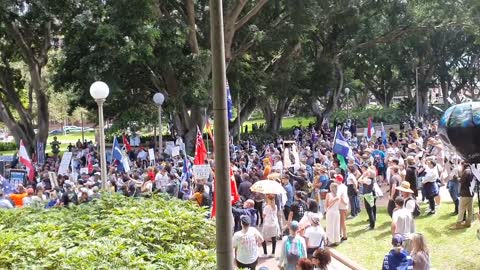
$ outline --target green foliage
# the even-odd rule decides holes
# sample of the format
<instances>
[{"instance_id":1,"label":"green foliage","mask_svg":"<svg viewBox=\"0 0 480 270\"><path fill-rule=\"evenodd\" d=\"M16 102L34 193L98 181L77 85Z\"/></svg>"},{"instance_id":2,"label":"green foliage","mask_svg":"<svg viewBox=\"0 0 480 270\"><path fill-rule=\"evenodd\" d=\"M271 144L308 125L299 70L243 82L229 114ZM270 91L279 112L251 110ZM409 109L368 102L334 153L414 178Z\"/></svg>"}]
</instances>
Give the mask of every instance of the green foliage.
<instances>
[{"instance_id":1,"label":"green foliage","mask_svg":"<svg viewBox=\"0 0 480 270\"><path fill-rule=\"evenodd\" d=\"M358 109L354 110L349 113L351 119L357 119L357 127L366 127L368 123L368 118L372 117L373 122L378 123L382 122L385 124L397 124L407 116L400 108L392 107L386 109L378 107L371 108L363 109ZM332 119L336 119L338 121L345 121L347 118L347 110L338 110L332 115Z\"/></svg>"},{"instance_id":2,"label":"green foliage","mask_svg":"<svg viewBox=\"0 0 480 270\"><path fill-rule=\"evenodd\" d=\"M168 200L158 197L150 199L135 199L117 195L104 194L102 199L89 204L60 209L38 209L26 208L9 211L0 211L0 269L7 269L48 269L215 269L215 237L213 224L205 218L205 211L188 202L183 202L176 200Z\"/></svg>"}]
</instances>

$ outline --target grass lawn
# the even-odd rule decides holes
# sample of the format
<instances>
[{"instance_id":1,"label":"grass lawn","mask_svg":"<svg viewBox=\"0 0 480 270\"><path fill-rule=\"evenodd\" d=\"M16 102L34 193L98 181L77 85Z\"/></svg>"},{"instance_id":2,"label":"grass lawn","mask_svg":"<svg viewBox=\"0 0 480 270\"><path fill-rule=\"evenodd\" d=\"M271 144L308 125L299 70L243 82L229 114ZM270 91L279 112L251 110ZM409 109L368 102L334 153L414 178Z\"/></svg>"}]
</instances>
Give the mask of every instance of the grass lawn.
<instances>
[{"instance_id":1,"label":"grass lawn","mask_svg":"<svg viewBox=\"0 0 480 270\"><path fill-rule=\"evenodd\" d=\"M70 133L72 134L60 135L49 135L48 139L47 140L46 153L51 153L51 147L50 143L52 142L54 137L56 136L58 141L61 142L60 149L61 153L67 151L67 146L68 148L69 143L75 144L78 140L78 139L82 139L81 133ZM85 132L84 134L84 138L88 141L92 140L93 141L95 139L94 132ZM15 150L13 151L1 151L0 154L5 155L12 155L17 151Z\"/></svg>"},{"instance_id":2,"label":"grass lawn","mask_svg":"<svg viewBox=\"0 0 480 270\"><path fill-rule=\"evenodd\" d=\"M456 230L448 228L456 222L456 216L450 215L454 208L452 203L442 203L435 216L428 216L422 215L416 219L416 231L425 235L431 254L432 268L439 270L469 270L480 269L480 243L476 236L476 229L479 227L478 222L473 223L471 228ZM336 249L348 257L367 269L380 269L385 255L391 248L391 219L388 215L385 207L378 209L376 227L374 231L366 231L368 217L364 211L355 219L347 221L347 228L349 232L349 239L336 248ZM428 206L421 203L422 213L425 212ZM475 202L475 208L474 212L479 210Z\"/></svg>"},{"instance_id":3,"label":"grass lawn","mask_svg":"<svg viewBox=\"0 0 480 270\"><path fill-rule=\"evenodd\" d=\"M288 118L283 118L282 123L282 128L287 128L285 129L291 128L295 126L299 126L306 127L311 123L315 123L315 118L313 117L292 117ZM266 120L262 119L258 119L254 120L246 121L243 125L243 131L245 128L245 126L248 126L248 131L251 132L252 130L252 125L256 123L257 125L264 124Z\"/></svg>"}]
</instances>

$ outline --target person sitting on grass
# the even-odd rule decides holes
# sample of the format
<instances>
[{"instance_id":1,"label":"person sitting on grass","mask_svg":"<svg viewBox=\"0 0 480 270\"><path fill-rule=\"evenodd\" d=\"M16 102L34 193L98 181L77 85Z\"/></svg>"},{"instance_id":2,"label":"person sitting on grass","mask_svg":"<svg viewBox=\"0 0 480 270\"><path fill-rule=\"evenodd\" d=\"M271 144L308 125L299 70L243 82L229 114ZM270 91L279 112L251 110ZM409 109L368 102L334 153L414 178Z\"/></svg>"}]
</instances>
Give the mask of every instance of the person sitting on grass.
<instances>
[{"instance_id":1,"label":"person sitting on grass","mask_svg":"<svg viewBox=\"0 0 480 270\"><path fill-rule=\"evenodd\" d=\"M398 270L413 270L413 261L409 254L405 251L402 245L404 240L403 236L399 234L395 234L392 239L392 245L393 247L388 254L385 255L382 266L382 270L389 270L393 269Z\"/></svg>"}]
</instances>

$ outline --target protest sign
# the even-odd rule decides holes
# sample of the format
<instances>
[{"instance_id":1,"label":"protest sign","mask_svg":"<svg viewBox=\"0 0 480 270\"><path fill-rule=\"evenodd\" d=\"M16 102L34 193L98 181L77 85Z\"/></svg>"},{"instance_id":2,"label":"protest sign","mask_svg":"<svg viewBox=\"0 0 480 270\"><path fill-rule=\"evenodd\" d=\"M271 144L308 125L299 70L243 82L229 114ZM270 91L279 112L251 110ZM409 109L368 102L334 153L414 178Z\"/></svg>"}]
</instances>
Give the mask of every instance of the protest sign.
<instances>
[{"instance_id":1,"label":"protest sign","mask_svg":"<svg viewBox=\"0 0 480 270\"><path fill-rule=\"evenodd\" d=\"M58 187L59 185L57 179L57 174L56 176L55 172L48 172L48 177L49 175L50 182L53 188Z\"/></svg>"},{"instance_id":2,"label":"protest sign","mask_svg":"<svg viewBox=\"0 0 480 270\"><path fill-rule=\"evenodd\" d=\"M207 179L210 177L211 169L209 165L193 165L192 170L193 170L193 174L196 179Z\"/></svg>"},{"instance_id":3,"label":"protest sign","mask_svg":"<svg viewBox=\"0 0 480 270\"><path fill-rule=\"evenodd\" d=\"M68 173L68 168L70 167L70 163L72 158L72 152L64 152L60 165L58 172L59 175L67 175Z\"/></svg>"},{"instance_id":4,"label":"protest sign","mask_svg":"<svg viewBox=\"0 0 480 270\"><path fill-rule=\"evenodd\" d=\"M173 147L171 151L171 155L172 157L179 156L180 154L180 147L178 146L174 146L176 147Z\"/></svg>"},{"instance_id":5,"label":"protest sign","mask_svg":"<svg viewBox=\"0 0 480 270\"><path fill-rule=\"evenodd\" d=\"M155 149L151 148L148 150L149 156L149 160L151 161L155 161L155 157L154 150Z\"/></svg>"}]
</instances>

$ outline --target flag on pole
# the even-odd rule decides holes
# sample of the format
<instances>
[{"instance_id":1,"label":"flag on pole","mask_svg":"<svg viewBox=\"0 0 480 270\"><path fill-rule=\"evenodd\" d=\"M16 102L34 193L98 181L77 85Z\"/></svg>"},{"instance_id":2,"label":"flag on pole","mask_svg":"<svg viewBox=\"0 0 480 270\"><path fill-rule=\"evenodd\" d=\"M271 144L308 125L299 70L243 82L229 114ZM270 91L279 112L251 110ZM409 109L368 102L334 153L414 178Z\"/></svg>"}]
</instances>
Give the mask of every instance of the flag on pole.
<instances>
[{"instance_id":1,"label":"flag on pole","mask_svg":"<svg viewBox=\"0 0 480 270\"><path fill-rule=\"evenodd\" d=\"M368 118L368 122L367 129L365 131L365 135L367 139L367 141L371 141L372 138L375 133L375 130L373 126L373 121L371 117Z\"/></svg>"},{"instance_id":2,"label":"flag on pole","mask_svg":"<svg viewBox=\"0 0 480 270\"><path fill-rule=\"evenodd\" d=\"M122 136L124 146L127 152L129 152L133 149L132 148L125 135Z\"/></svg>"},{"instance_id":3,"label":"flag on pole","mask_svg":"<svg viewBox=\"0 0 480 270\"><path fill-rule=\"evenodd\" d=\"M184 181L189 181L191 174L191 165L187 156L185 155L183 163L182 173L181 180Z\"/></svg>"},{"instance_id":4,"label":"flag on pole","mask_svg":"<svg viewBox=\"0 0 480 270\"><path fill-rule=\"evenodd\" d=\"M33 181L35 171L32 162L24 145L23 140L20 140L19 158L20 162L21 163L25 166L27 170L28 176L29 181Z\"/></svg>"},{"instance_id":5,"label":"flag on pole","mask_svg":"<svg viewBox=\"0 0 480 270\"><path fill-rule=\"evenodd\" d=\"M230 177L231 197L231 203L232 205L236 203L240 200L240 197L238 192L234 175L231 166L230 169ZM213 197L213 202L211 212L211 218L214 218L216 214L216 193L214 190Z\"/></svg>"},{"instance_id":6,"label":"flag on pole","mask_svg":"<svg viewBox=\"0 0 480 270\"><path fill-rule=\"evenodd\" d=\"M226 84L227 96L227 100L228 116L228 120L231 121L233 116L233 103L230 91L230 88L227 80Z\"/></svg>"},{"instance_id":7,"label":"flag on pole","mask_svg":"<svg viewBox=\"0 0 480 270\"><path fill-rule=\"evenodd\" d=\"M214 138L212 128L211 124L210 126L209 118L207 116L206 122L206 126L207 132L209 136L211 141L212 141L212 147L214 150Z\"/></svg>"},{"instance_id":8,"label":"flag on pole","mask_svg":"<svg viewBox=\"0 0 480 270\"><path fill-rule=\"evenodd\" d=\"M384 126L382 121L381 126L381 130L382 142L385 147L387 146L387 141L388 143L387 136Z\"/></svg>"},{"instance_id":9,"label":"flag on pole","mask_svg":"<svg viewBox=\"0 0 480 270\"><path fill-rule=\"evenodd\" d=\"M117 171L122 172L128 172L130 171L130 167L127 160L124 155L120 147L116 137L114 137L113 145L112 150L112 155L113 159L117 161Z\"/></svg>"},{"instance_id":10,"label":"flag on pole","mask_svg":"<svg viewBox=\"0 0 480 270\"><path fill-rule=\"evenodd\" d=\"M335 135L335 139L333 148L333 152L342 156L351 159L349 158L354 159L353 152L350 146L341 133L337 128Z\"/></svg>"},{"instance_id":11,"label":"flag on pole","mask_svg":"<svg viewBox=\"0 0 480 270\"><path fill-rule=\"evenodd\" d=\"M345 171L348 169L346 161L344 157L345 156L343 156L339 154L336 155L336 156L339 161L339 167Z\"/></svg>"},{"instance_id":12,"label":"flag on pole","mask_svg":"<svg viewBox=\"0 0 480 270\"><path fill-rule=\"evenodd\" d=\"M207 157L207 150L204 143L202 135L197 125L197 133L195 151L194 164L197 165L204 165Z\"/></svg>"}]
</instances>

